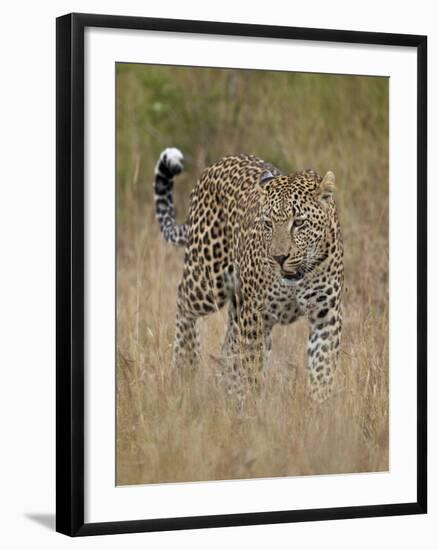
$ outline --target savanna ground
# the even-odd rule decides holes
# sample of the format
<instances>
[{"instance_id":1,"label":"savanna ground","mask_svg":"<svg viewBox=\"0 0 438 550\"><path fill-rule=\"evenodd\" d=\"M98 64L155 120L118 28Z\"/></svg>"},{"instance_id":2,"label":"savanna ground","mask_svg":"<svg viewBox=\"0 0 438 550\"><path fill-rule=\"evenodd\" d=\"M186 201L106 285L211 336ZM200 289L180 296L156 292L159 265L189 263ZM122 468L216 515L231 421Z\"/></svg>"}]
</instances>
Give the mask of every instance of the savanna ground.
<instances>
[{"instance_id":1,"label":"savanna ground","mask_svg":"<svg viewBox=\"0 0 438 550\"><path fill-rule=\"evenodd\" d=\"M379 78L148 66L119 64L117 68L117 275L117 484L130 484L377 471L388 470L388 80ZM203 168L223 155L242 152L256 154L287 172L310 167L322 173L333 170L337 181L336 198L344 236L346 286L343 303L344 329L335 396L319 407L309 402L305 392L306 340L308 332L305 320L274 330L272 362L264 391L257 399L248 400L242 414L227 406L213 355L218 357L227 321L225 309L201 322L203 365L190 381L183 382L170 367L174 329L176 290L182 268L183 251L163 242L154 215L152 182L154 166L161 150L169 145L179 147L185 155L185 171L175 181L175 201L179 222L185 219L190 191Z\"/></svg>"}]
</instances>

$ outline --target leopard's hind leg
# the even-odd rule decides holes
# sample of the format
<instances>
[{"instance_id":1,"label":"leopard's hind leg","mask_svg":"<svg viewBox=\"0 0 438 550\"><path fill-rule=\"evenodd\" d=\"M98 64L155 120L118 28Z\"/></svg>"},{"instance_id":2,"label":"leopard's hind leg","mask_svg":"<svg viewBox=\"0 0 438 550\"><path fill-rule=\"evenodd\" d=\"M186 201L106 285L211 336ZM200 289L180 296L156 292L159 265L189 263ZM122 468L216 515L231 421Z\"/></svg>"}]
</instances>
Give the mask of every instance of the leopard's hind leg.
<instances>
[{"instance_id":1,"label":"leopard's hind leg","mask_svg":"<svg viewBox=\"0 0 438 550\"><path fill-rule=\"evenodd\" d=\"M186 368L195 369L198 367L200 358L200 346L198 326L198 321L199 315L189 303L189 297L187 294L183 279L180 284L178 289L178 293L173 354L172 364L174 367L188 369Z\"/></svg>"},{"instance_id":2,"label":"leopard's hind leg","mask_svg":"<svg viewBox=\"0 0 438 550\"><path fill-rule=\"evenodd\" d=\"M187 312L179 308L177 312L176 323L173 356L173 367L189 367L194 369L198 366L200 358L200 352L199 333L197 324L198 318Z\"/></svg>"},{"instance_id":3,"label":"leopard's hind leg","mask_svg":"<svg viewBox=\"0 0 438 550\"><path fill-rule=\"evenodd\" d=\"M198 319L216 311L223 307L227 300L226 294L220 291L216 292L218 276L212 280L208 269L205 269L198 265L193 265L193 261L188 263L185 267L178 289L176 323L173 358L173 365L177 367L197 367L200 359L200 348L198 328Z\"/></svg>"}]
</instances>

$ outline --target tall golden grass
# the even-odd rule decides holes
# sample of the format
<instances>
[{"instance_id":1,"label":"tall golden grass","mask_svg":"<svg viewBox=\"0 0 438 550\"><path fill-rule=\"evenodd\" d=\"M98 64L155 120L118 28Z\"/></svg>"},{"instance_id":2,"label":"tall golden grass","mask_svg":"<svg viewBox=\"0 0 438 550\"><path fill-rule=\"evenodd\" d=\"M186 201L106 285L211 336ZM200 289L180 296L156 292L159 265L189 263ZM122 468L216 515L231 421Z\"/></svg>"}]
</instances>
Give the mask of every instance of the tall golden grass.
<instances>
[{"instance_id":1,"label":"tall golden grass","mask_svg":"<svg viewBox=\"0 0 438 550\"><path fill-rule=\"evenodd\" d=\"M376 471L388 470L388 81L382 78L280 73L270 72L119 65L117 71L117 446L117 484L132 484ZM189 193L203 167L226 154L243 152L256 154L286 170L312 168L321 172L334 171L337 179L337 202L344 236L346 288L343 303L344 328L335 396L320 406L310 402L305 393L306 342L308 330L305 320L274 330L272 362L262 393L246 403L243 413L227 406L216 363L210 356L218 356L226 325L226 310L201 320L202 366L188 381L180 378L170 367L174 329L176 290L182 268L183 251L163 242L154 215L152 182L154 165L162 148L177 145L186 155L186 170L176 181L175 200L180 221L186 216Z\"/></svg>"}]
</instances>

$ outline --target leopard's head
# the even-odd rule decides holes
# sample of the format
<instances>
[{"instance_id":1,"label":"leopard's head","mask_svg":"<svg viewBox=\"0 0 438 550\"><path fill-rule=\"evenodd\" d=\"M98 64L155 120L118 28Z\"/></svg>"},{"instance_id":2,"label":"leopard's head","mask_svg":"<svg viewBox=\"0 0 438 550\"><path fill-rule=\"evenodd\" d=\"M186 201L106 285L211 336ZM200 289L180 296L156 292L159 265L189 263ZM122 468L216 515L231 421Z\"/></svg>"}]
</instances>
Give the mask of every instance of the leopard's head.
<instances>
[{"instance_id":1,"label":"leopard's head","mask_svg":"<svg viewBox=\"0 0 438 550\"><path fill-rule=\"evenodd\" d=\"M259 182L260 200L260 215L258 221L263 237L268 262L272 270L285 282L294 284L299 281L326 257L327 253L326 239L333 221L335 211L333 193L335 185L335 175L328 171L323 178L314 171L306 170L288 175L274 176L266 171L261 173Z\"/></svg>"}]
</instances>

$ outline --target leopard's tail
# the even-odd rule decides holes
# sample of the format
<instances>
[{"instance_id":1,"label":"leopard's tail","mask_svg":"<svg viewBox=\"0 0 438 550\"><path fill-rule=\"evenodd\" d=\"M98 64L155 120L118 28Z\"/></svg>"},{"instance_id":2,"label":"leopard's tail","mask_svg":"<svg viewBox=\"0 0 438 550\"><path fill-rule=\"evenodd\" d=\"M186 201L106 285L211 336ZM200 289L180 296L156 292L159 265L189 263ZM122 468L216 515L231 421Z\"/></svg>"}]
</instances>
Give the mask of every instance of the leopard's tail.
<instances>
[{"instance_id":1,"label":"leopard's tail","mask_svg":"<svg viewBox=\"0 0 438 550\"><path fill-rule=\"evenodd\" d=\"M156 218L159 224L161 232L166 241L177 246L185 246L187 242L187 224L177 224L175 217L175 209L173 201L173 192L174 176L180 173L183 169L183 156L180 150L176 148L166 148L160 155L155 167L154 192L155 208Z\"/></svg>"}]
</instances>

